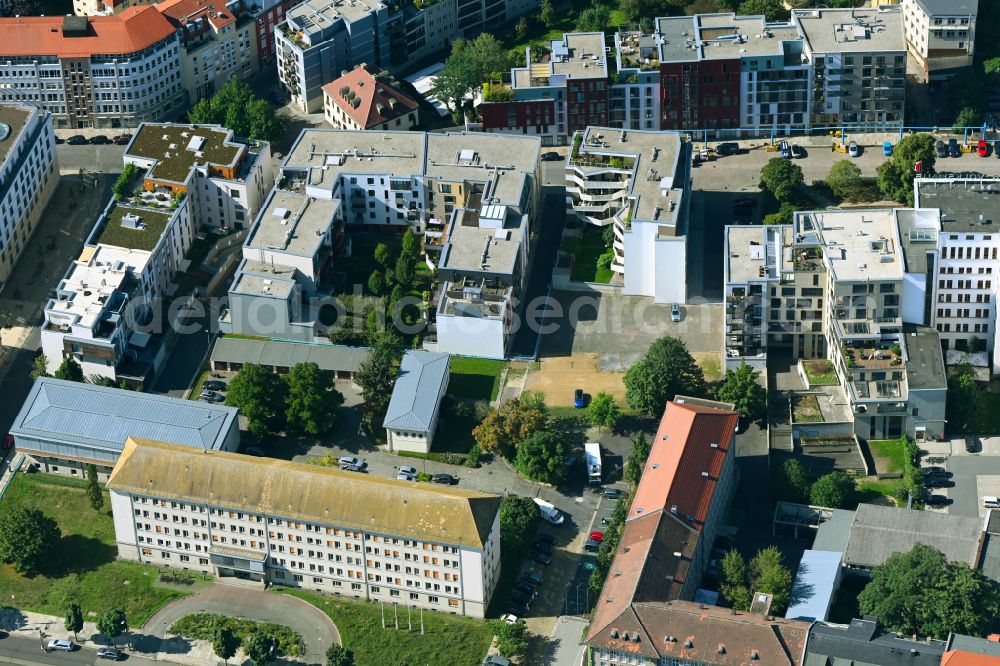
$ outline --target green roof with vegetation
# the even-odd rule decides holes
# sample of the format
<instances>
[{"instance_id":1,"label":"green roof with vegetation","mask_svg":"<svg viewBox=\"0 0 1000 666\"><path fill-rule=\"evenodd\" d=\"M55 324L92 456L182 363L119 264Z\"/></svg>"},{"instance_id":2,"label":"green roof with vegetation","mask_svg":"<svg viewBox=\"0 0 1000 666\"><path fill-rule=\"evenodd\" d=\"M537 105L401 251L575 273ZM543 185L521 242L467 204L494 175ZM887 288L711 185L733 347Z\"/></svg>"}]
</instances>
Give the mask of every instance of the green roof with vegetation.
<instances>
[{"instance_id":1,"label":"green roof with vegetation","mask_svg":"<svg viewBox=\"0 0 1000 666\"><path fill-rule=\"evenodd\" d=\"M154 159L158 161L147 177L155 179L184 183L194 163L233 166L241 153L241 145L226 142L227 130L202 126L186 125L159 125L147 124L142 126L128 150L128 154L149 159ZM187 147L195 136L203 137L205 141L198 152L202 153L201 157Z\"/></svg>"},{"instance_id":2,"label":"green roof with vegetation","mask_svg":"<svg viewBox=\"0 0 1000 666\"><path fill-rule=\"evenodd\" d=\"M154 249L167 226L173 210L164 213L150 209L117 205L109 213L97 243L130 249L150 251ZM140 216L141 229L126 228L122 226L122 218L129 213Z\"/></svg>"}]
</instances>

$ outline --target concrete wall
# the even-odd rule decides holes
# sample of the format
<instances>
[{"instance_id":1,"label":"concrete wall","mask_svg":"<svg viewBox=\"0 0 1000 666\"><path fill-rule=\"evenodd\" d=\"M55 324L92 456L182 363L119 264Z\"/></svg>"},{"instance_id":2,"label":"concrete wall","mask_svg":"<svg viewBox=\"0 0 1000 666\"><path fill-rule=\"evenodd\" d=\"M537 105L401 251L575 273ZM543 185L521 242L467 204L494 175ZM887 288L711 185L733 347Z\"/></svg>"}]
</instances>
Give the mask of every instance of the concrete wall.
<instances>
[{"instance_id":1,"label":"concrete wall","mask_svg":"<svg viewBox=\"0 0 1000 666\"><path fill-rule=\"evenodd\" d=\"M422 431L406 430L396 430L388 428L386 430L388 449L391 451L407 451L425 453L430 450L433 437L428 437L427 433Z\"/></svg>"}]
</instances>

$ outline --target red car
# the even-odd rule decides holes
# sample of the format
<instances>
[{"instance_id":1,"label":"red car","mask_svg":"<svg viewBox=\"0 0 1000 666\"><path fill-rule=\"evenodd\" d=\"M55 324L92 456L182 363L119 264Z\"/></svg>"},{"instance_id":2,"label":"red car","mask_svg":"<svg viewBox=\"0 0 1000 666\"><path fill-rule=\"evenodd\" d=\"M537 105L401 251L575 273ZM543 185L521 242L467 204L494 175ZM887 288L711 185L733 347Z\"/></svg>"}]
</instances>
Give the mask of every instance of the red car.
<instances>
[{"instance_id":1,"label":"red car","mask_svg":"<svg viewBox=\"0 0 1000 666\"><path fill-rule=\"evenodd\" d=\"M989 153L988 145L986 141L981 139L978 143L977 152L980 157L987 157Z\"/></svg>"},{"instance_id":2,"label":"red car","mask_svg":"<svg viewBox=\"0 0 1000 666\"><path fill-rule=\"evenodd\" d=\"M599 531L595 531L590 534L590 540L598 542L602 542L604 533Z\"/></svg>"},{"instance_id":3,"label":"red car","mask_svg":"<svg viewBox=\"0 0 1000 666\"><path fill-rule=\"evenodd\" d=\"M737 199L733 203L733 207L736 208L744 207L751 208L755 208L757 202L755 198L751 197L746 197Z\"/></svg>"},{"instance_id":4,"label":"red car","mask_svg":"<svg viewBox=\"0 0 1000 666\"><path fill-rule=\"evenodd\" d=\"M6 434L3 441L2 448L4 450L10 449L14 443L14 438L12 434Z\"/></svg>"}]
</instances>

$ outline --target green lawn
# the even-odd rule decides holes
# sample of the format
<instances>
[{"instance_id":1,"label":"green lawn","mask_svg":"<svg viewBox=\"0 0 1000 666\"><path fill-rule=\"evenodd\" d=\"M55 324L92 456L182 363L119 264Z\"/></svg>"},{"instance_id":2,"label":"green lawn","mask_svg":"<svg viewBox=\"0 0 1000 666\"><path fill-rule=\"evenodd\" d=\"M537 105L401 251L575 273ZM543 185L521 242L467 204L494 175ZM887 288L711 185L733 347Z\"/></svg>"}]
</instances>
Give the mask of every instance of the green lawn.
<instances>
[{"instance_id":1,"label":"green lawn","mask_svg":"<svg viewBox=\"0 0 1000 666\"><path fill-rule=\"evenodd\" d=\"M500 375L507 362L498 360L453 356L450 362L450 375L447 393L456 397L475 400L494 400L498 394Z\"/></svg>"},{"instance_id":2,"label":"green lawn","mask_svg":"<svg viewBox=\"0 0 1000 666\"><path fill-rule=\"evenodd\" d=\"M898 440L871 440L867 442L875 459L882 459L885 463L885 469L878 469L878 473L903 473L906 465L906 453L904 448Z\"/></svg>"},{"instance_id":3,"label":"green lawn","mask_svg":"<svg viewBox=\"0 0 1000 666\"><path fill-rule=\"evenodd\" d=\"M436 664L452 666L478 666L487 652L492 636L484 621L425 610L423 614L424 636L420 632L420 613L415 608L412 612L413 631L408 630L406 605L400 604L397 608L400 630L395 630L395 621L391 604L384 607L386 628L382 629L382 616L379 604L353 600L304 590L284 588L280 592L298 597L312 604L327 614L337 626L344 646L353 652L358 666L408 665Z\"/></svg>"},{"instance_id":4,"label":"green lawn","mask_svg":"<svg viewBox=\"0 0 1000 666\"><path fill-rule=\"evenodd\" d=\"M802 360L802 362L810 385L835 385L839 384L839 379L831 361L823 359Z\"/></svg>"},{"instance_id":5,"label":"green lawn","mask_svg":"<svg viewBox=\"0 0 1000 666\"><path fill-rule=\"evenodd\" d=\"M607 250L605 246L600 232L584 229L576 240L575 247L569 249L575 256L571 272L571 280L576 281L604 283L609 283L614 275L610 269L597 269L598 258Z\"/></svg>"},{"instance_id":6,"label":"green lawn","mask_svg":"<svg viewBox=\"0 0 1000 666\"><path fill-rule=\"evenodd\" d=\"M99 614L112 607L124 607L131 626L140 626L158 609L184 593L153 586L159 571L154 567L115 559L117 552L109 498L105 493L105 509L99 513L93 512L86 499L84 481L41 474L28 475L16 474L0 502L0 511L8 511L17 506L36 508L57 521L62 533L62 539L45 571L33 577L20 575L9 565L0 565L0 597L4 604L24 610L62 616L68 603L79 603L85 616L90 612Z\"/></svg>"}]
</instances>

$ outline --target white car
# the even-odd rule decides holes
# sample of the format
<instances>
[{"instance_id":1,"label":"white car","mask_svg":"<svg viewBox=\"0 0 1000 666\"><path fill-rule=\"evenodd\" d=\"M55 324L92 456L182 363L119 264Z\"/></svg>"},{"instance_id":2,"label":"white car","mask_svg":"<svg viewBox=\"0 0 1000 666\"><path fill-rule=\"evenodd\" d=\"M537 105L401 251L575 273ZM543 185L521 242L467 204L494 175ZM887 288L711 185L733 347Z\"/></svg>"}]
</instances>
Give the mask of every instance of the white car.
<instances>
[{"instance_id":1,"label":"white car","mask_svg":"<svg viewBox=\"0 0 1000 666\"><path fill-rule=\"evenodd\" d=\"M412 466L406 466L404 465L399 467L399 473L407 475L416 476L418 471Z\"/></svg>"},{"instance_id":2,"label":"white car","mask_svg":"<svg viewBox=\"0 0 1000 666\"><path fill-rule=\"evenodd\" d=\"M414 474L401 473L397 473L396 480L408 481L413 482L417 480L417 476Z\"/></svg>"},{"instance_id":3,"label":"white car","mask_svg":"<svg viewBox=\"0 0 1000 666\"><path fill-rule=\"evenodd\" d=\"M859 157L860 153L860 148L855 141L851 141L848 145L848 153L850 157Z\"/></svg>"},{"instance_id":4,"label":"white car","mask_svg":"<svg viewBox=\"0 0 1000 666\"><path fill-rule=\"evenodd\" d=\"M983 496L982 501L984 508L1000 508L1000 498L993 496Z\"/></svg>"},{"instance_id":5,"label":"white car","mask_svg":"<svg viewBox=\"0 0 1000 666\"><path fill-rule=\"evenodd\" d=\"M671 322L681 322L681 312L678 304L671 304Z\"/></svg>"},{"instance_id":6,"label":"white car","mask_svg":"<svg viewBox=\"0 0 1000 666\"><path fill-rule=\"evenodd\" d=\"M74 649L74 645L71 641L63 639L52 639L47 644L47 651L64 651L69 652Z\"/></svg>"}]
</instances>

